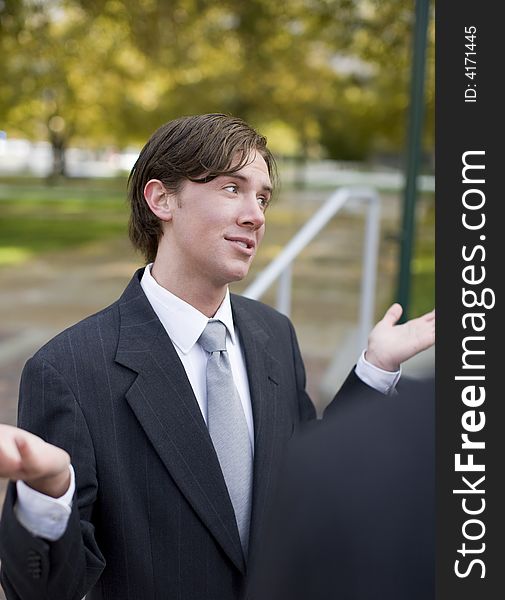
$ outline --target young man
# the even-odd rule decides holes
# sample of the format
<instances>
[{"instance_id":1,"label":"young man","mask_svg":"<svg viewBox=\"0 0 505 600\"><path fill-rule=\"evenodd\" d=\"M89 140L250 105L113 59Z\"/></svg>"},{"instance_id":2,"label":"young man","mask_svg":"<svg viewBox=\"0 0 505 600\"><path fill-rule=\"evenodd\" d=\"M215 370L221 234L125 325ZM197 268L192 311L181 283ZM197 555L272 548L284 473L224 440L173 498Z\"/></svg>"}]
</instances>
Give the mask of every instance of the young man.
<instances>
[{"instance_id":1,"label":"young man","mask_svg":"<svg viewBox=\"0 0 505 600\"><path fill-rule=\"evenodd\" d=\"M157 129L142 151L128 181L131 206L130 236L135 246L143 251L149 266L137 272L118 302L58 335L29 360L22 375L19 410L19 429L1 426L0 475L11 479L0 530L1 580L9 599L92 599L161 598L233 600L242 596L246 572L260 551L261 528L285 446L298 424L316 416L305 390L305 371L290 320L263 304L228 294L228 284L245 277L265 231L265 212L271 197L275 167L265 139L238 118L216 114L180 118ZM401 362L433 343L433 314L395 327L402 309L395 304L372 332L366 354L350 377L339 394L371 382L379 395L393 389Z\"/></svg>"}]
</instances>

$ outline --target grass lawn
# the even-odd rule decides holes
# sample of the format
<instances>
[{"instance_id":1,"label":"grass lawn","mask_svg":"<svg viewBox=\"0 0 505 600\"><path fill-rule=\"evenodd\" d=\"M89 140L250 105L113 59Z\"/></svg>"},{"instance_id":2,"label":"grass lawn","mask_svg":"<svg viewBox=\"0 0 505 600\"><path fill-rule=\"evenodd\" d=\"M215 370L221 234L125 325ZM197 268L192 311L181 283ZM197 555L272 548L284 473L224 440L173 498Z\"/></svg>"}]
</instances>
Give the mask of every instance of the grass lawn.
<instances>
[{"instance_id":1,"label":"grass lawn","mask_svg":"<svg viewBox=\"0 0 505 600\"><path fill-rule=\"evenodd\" d=\"M37 254L48 251L57 251L116 236L124 236L127 230L128 208L125 199L125 180L99 181L76 181L70 180L56 186L50 186L39 180L22 180L18 181L0 180L0 266L20 263Z\"/></svg>"}]
</instances>

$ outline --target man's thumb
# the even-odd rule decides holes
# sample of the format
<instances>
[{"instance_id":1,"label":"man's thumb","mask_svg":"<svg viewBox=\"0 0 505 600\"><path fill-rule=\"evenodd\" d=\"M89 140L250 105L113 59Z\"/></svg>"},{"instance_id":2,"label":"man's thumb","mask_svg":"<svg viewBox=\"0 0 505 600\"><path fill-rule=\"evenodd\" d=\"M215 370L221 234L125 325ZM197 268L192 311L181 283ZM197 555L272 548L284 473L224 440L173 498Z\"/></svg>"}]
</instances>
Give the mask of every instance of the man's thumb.
<instances>
[{"instance_id":1,"label":"man's thumb","mask_svg":"<svg viewBox=\"0 0 505 600\"><path fill-rule=\"evenodd\" d=\"M383 319L384 322L392 326L396 324L400 318L402 314L403 310L399 303L395 303L389 307L384 316Z\"/></svg>"}]
</instances>

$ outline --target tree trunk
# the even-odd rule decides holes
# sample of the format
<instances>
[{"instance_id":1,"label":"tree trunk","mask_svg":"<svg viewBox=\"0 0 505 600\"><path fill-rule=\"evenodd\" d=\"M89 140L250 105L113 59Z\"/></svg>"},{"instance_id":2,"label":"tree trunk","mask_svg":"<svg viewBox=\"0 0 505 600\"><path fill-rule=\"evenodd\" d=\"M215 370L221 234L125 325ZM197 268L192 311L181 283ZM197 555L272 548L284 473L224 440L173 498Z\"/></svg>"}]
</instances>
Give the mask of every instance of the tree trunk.
<instances>
[{"instance_id":1,"label":"tree trunk","mask_svg":"<svg viewBox=\"0 0 505 600\"><path fill-rule=\"evenodd\" d=\"M300 154L296 158L296 166L294 183L296 189L304 190L307 186L307 174L308 152L308 142L306 136L302 136L301 143L301 150Z\"/></svg>"},{"instance_id":2,"label":"tree trunk","mask_svg":"<svg viewBox=\"0 0 505 600\"><path fill-rule=\"evenodd\" d=\"M60 133L50 132L50 140L52 147L53 162L52 171L50 175L51 180L66 176L66 166L65 155L67 143L66 137Z\"/></svg>"}]
</instances>

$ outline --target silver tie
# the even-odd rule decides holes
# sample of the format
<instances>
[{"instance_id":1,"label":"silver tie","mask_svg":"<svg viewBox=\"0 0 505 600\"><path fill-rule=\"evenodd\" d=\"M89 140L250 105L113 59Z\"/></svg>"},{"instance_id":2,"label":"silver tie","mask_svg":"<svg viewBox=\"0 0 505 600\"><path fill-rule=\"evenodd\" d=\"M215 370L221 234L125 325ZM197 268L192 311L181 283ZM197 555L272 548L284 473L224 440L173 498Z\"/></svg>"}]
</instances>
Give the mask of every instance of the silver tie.
<instances>
[{"instance_id":1,"label":"silver tie","mask_svg":"<svg viewBox=\"0 0 505 600\"><path fill-rule=\"evenodd\" d=\"M244 555L247 557L249 536L253 463L251 445L245 416L240 398L234 383L228 354L226 347L226 327L221 321L209 321L198 342L209 354L206 373L208 414L208 429L217 454L235 514Z\"/></svg>"}]
</instances>

